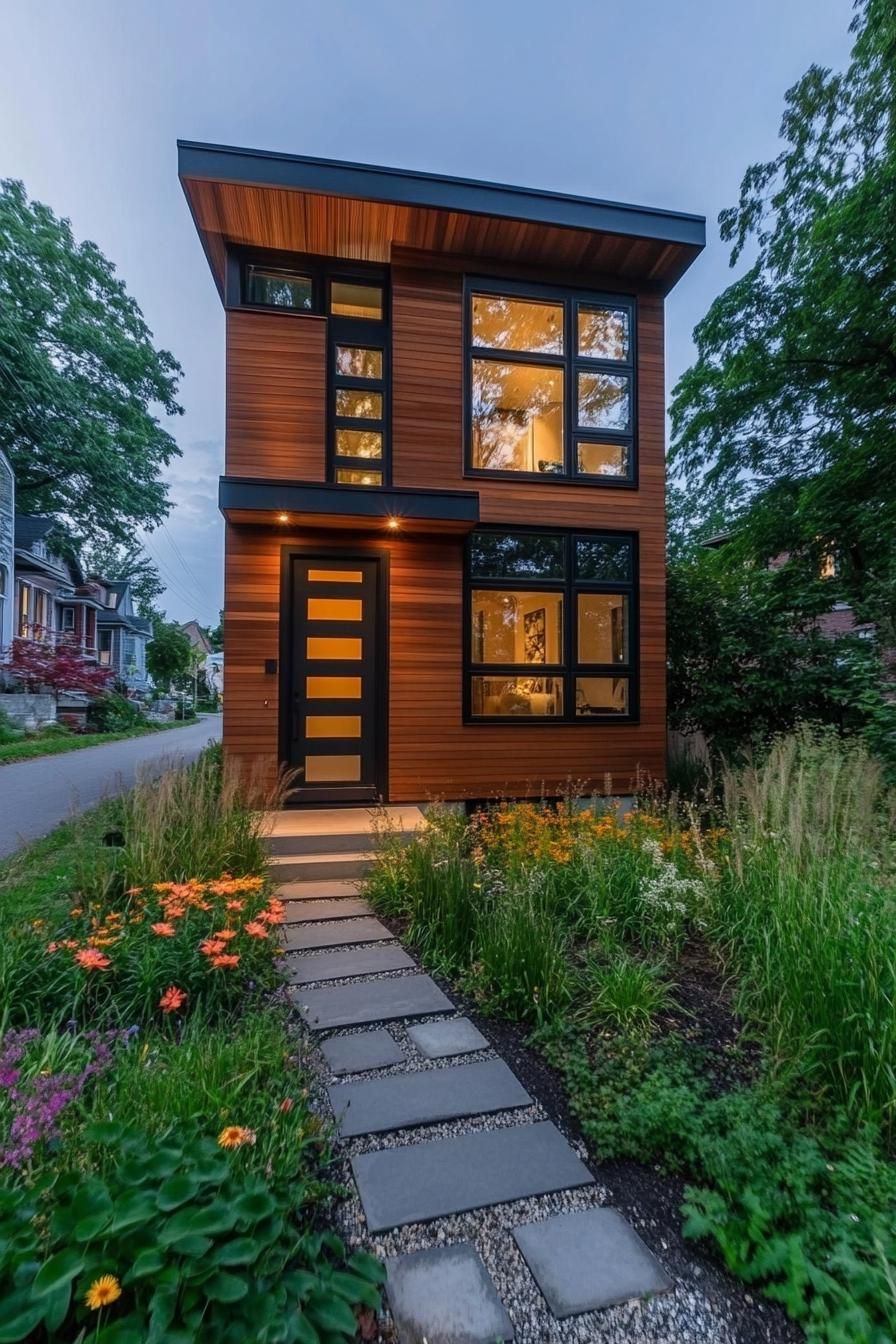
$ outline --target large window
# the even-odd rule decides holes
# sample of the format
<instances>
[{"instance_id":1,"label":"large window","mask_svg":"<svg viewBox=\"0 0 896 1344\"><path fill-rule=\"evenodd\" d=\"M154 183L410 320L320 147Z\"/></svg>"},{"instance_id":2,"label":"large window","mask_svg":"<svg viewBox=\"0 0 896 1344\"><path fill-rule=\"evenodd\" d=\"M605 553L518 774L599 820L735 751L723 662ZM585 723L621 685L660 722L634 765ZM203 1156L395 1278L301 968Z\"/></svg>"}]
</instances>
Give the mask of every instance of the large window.
<instances>
[{"instance_id":1,"label":"large window","mask_svg":"<svg viewBox=\"0 0 896 1344\"><path fill-rule=\"evenodd\" d=\"M581 482L631 486L636 478L634 307L633 300L566 292L546 293L470 281L467 290L469 416L467 469L473 473L522 476L536 479L546 475Z\"/></svg>"},{"instance_id":2,"label":"large window","mask_svg":"<svg viewBox=\"0 0 896 1344\"><path fill-rule=\"evenodd\" d=\"M632 721L637 715L636 538L627 534L481 530L469 537L466 556L465 717L475 721Z\"/></svg>"}]
</instances>

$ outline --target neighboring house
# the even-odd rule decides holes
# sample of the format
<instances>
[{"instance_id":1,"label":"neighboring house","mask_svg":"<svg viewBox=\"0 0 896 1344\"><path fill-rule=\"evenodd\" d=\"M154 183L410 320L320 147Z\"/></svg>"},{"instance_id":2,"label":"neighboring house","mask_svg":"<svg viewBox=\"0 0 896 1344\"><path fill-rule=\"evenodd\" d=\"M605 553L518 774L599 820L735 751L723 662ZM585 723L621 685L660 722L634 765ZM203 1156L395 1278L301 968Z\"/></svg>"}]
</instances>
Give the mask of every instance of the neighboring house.
<instances>
[{"instance_id":1,"label":"neighboring house","mask_svg":"<svg viewBox=\"0 0 896 1344\"><path fill-rule=\"evenodd\" d=\"M90 658L97 657L97 628L102 598L93 585L85 583L83 572L77 563L54 552L52 539L55 520L47 517L20 515L15 518L15 607L13 634L15 638L51 641L64 637L74 642L82 654Z\"/></svg>"},{"instance_id":2,"label":"neighboring house","mask_svg":"<svg viewBox=\"0 0 896 1344\"><path fill-rule=\"evenodd\" d=\"M705 246L702 217L406 171L181 142L179 174L226 312L226 462L219 503L226 520L225 649L228 671L223 740L229 758L262 761L272 777L281 761L299 771L296 802L557 795L566 788L628 794L639 768L662 778L665 768L664 298Z\"/></svg>"},{"instance_id":3,"label":"neighboring house","mask_svg":"<svg viewBox=\"0 0 896 1344\"><path fill-rule=\"evenodd\" d=\"M0 661L14 636L15 591L14 560L15 477L9 459L0 450Z\"/></svg>"},{"instance_id":4,"label":"neighboring house","mask_svg":"<svg viewBox=\"0 0 896 1344\"><path fill-rule=\"evenodd\" d=\"M224 655L220 652L212 652L206 660L206 677L210 691L220 699L223 698L224 686Z\"/></svg>"},{"instance_id":5,"label":"neighboring house","mask_svg":"<svg viewBox=\"0 0 896 1344\"><path fill-rule=\"evenodd\" d=\"M180 629L188 638L193 649L198 651L202 656L202 662L199 666L204 666L205 661L212 650L212 646L207 634L197 620L193 619L181 625Z\"/></svg>"},{"instance_id":6,"label":"neighboring house","mask_svg":"<svg viewBox=\"0 0 896 1344\"><path fill-rule=\"evenodd\" d=\"M95 578L91 580L101 591L103 604L99 612L97 621L98 641L98 656L100 664L112 668L115 679L135 691L148 691L151 685L146 668L146 647L151 637L151 621L135 614L129 581L111 581Z\"/></svg>"}]
</instances>

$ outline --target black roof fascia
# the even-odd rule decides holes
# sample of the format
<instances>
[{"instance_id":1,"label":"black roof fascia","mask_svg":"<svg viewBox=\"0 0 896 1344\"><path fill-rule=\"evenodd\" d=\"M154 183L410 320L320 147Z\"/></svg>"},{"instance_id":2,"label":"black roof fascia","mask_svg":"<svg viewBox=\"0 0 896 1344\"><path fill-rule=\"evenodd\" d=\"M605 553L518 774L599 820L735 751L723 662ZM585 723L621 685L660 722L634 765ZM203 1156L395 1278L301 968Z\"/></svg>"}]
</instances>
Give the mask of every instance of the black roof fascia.
<instances>
[{"instance_id":1,"label":"black roof fascia","mask_svg":"<svg viewBox=\"0 0 896 1344\"><path fill-rule=\"evenodd\" d=\"M473 524L479 521L479 496L477 491L418 490L398 487L373 489L358 486L221 477L219 485L219 507L222 513L232 510L378 518L397 517L425 521L454 521Z\"/></svg>"}]
</instances>

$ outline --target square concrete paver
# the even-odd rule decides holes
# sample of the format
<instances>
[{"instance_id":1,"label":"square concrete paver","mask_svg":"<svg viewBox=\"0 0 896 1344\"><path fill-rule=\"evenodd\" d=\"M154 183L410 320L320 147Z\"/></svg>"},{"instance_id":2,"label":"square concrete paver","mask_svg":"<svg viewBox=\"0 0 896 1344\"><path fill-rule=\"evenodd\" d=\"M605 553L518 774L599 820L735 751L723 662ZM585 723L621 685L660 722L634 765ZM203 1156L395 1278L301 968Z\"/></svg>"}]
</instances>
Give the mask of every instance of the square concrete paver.
<instances>
[{"instance_id":1,"label":"square concrete paver","mask_svg":"<svg viewBox=\"0 0 896 1344\"><path fill-rule=\"evenodd\" d=\"M342 1137L379 1133L471 1115L492 1113L531 1105L532 1099L503 1061L490 1060L453 1067L423 1070L384 1078L337 1084L329 1088L329 1097Z\"/></svg>"},{"instance_id":2,"label":"square concrete paver","mask_svg":"<svg viewBox=\"0 0 896 1344\"><path fill-rule=\"evenodd\" d=\"M513 1235L551 1311L558 1319L671 1290L675 1285L635 1231L616 1209L598 1208L577 1213L560 1215L514 1229Z\"/></svg>"},{"instance_id":3,"label":"square concrete paver","mask_svg":"<svg viewBox=\"0 0 896 1344\"><path fill-rule=\"evenodd\" d=\"M489 1043L468 1018L456 1018L439 1022L418 1024L408 1028L408 1034L416 1048L427 1058L441 1058L473 1052L489 1048Z\"/></svg>"},{"instance_id":4,"label":"square concrete paver","mask_svg":"<svg viewBox=\"0 0 896 1344\"><path fill-rule=\"evenodd\" d=\"M354 1157L351 1165L370 1232L377 1232L500 1203L593 1183L593 1177L555 1126L548 1121L377 1150Z\"/></svg>"},{"instance_id":5,"label":"square concrete paver","mask_svg":"<svg viewBox=\"0 0 896 1344\"><path fill-rule=\"evenodd\" d=\"M292 997L305 1021L312 1029L319 1030L350 1026L356 1026L452 1011L454 1006L429 976L421 974L338 986L324 986L313 989L293 989Z\"/></svg>"},{"instance_id":6,"label":"square concrete paver","mask_svg":"<svg viewBox=\"0 0 896 1344\"><path fill-rule=\"evenodd\" d=\"M388 1259L386 1291L401 1344L504 1344L514 1339L512 1325L483 1262L472 1244L463 1244L429 1249Z\"/></svg>"},{"instance_id":7,"label":"square concrete paver","mask_svg":"<svg viewBox=\"0 0 896 1344\"><path fill-rule=\"evenodd\" d=\"M327 923L288 925L284 927L284 943L287 951L300 951L370 942L393 940L395 936L375 918L354 918Z\"/></svg>"},{"instance_id":8,"label":"square concrete paver","mask_svg":"<svg viewBox=\"0 0 896 1344\"><path fill-rule=\"evenodd\" d=\"M321 1048L330 1070L335 1074L348 1074L390 1066L404 1061L404 1052L385 1028L342 1037L333 1037L323 1042Z\"/></svg>"},{"instance_id":9,"label":"square concrete paver","mask_svg":"<svg viewBox=\"0 0 896 1344\"><path fill-rule=\"evenodd\" d=\"M396 944L389 944L340 949L308 955L291 956L285 959L290 981L294 984L304 984L343 978L347 978L415 968L415 962Z\"/></svg>"}]
</instances>

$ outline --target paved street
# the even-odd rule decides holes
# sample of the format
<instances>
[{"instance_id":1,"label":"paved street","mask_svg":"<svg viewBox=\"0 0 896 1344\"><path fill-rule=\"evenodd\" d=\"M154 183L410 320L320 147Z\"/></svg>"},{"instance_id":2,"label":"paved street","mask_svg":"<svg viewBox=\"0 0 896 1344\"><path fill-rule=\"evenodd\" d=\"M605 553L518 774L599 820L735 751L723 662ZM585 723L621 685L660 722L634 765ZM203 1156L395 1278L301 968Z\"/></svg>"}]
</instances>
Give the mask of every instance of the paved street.
<instances>
[{"instance_id":1,"label":"paved street","mask_svg":"<svg viewBox=\"0 0 896 1344\"><path fill-rule=\"evenodd\" d=\"M199 723L165 732L18 763L0 766L0 857L10 854L26 841L40 837L71 816L129 788L137 776L147 771L159 773L166 764L187 762L195 758L210 740L219 740L221 733L221 716L213 715L202 718Z\"/></svg>"}]
</instances>

